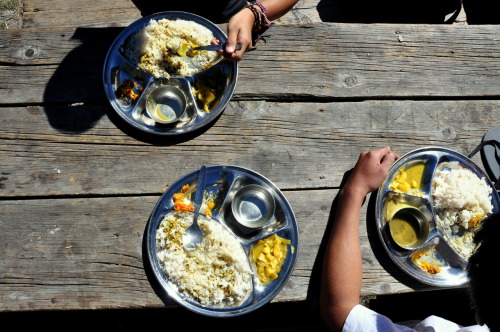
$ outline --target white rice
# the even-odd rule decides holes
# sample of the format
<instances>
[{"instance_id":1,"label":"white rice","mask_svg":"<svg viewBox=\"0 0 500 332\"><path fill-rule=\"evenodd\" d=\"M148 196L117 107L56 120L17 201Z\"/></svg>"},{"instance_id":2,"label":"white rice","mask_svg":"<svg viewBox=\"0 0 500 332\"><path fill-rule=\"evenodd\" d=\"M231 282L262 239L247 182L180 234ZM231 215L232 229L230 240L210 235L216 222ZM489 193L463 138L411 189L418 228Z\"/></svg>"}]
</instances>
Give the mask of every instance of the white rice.
<instances>
[{"instance_id":1,"label":"white rice","mask_svg":"<svg viewBox=\"0 0 500 332\"><path fill-rule=\"evenodd\" d=\"M195 22L180 19L174 20L165 19L155 20L152 19L146 26L132 36L125 49L125 55L131 61L138 64L140 68L157 78L175 76L191 76L206 68L206 65L215 58L219 56L217 52L209 51L198 51L193 59L203 65L199 68L195 68L186 62L186 58L178 55L182 47L183 43L187 42L191 45L200 46L205 45L209 45L215 38L209 29Z\"/></svg>"},{"instance_id":2,"label":"white rice","mask_svg":"<svg viewBox=\"0 0 500 332\"><path fill-rule=\"evenodd\" d=\"M434 175L432 187L432 193L433 205L437 212L436 217L437 224L443 231L445 239L455 251L459 253L464 259L468 259L474 249L473 238L475 231L477 230L481 220L485 218L487 214L491 213L493 208L490 195L492 193L492 189L486 182L484 178L480 178L470 170L462 167L456 162L442 163Z\"/></svg>"},{"instance_id":3,"label":"white rice","mask_svg":"<svg viewBox=\"0 0 500 332\"><path fill-rule=\"evenodd\" d=\"M192 224L193 213L178 211L167 214L159 226L156 235L157 256L163 271L169 280L178 287L179 293L206 306L213 306L218 304L233 305L244 299L252 289L252 276L250 266L246 255L240 243L226 228L216 221L203 215L199 215L198 222L204 233L204 238L198 249L192 252L187 252L182 246L185 229Z\"/></svg>"}]
</instances>

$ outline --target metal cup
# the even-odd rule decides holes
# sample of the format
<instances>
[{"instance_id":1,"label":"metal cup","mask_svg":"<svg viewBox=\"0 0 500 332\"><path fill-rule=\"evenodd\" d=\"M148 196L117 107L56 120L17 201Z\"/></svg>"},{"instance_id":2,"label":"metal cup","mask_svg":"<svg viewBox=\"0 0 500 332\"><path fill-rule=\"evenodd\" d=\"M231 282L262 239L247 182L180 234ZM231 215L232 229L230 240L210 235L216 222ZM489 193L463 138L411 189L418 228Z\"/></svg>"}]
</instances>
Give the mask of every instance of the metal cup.
<instances>
[{"instance_id":1,"label":"metal cup","mask_svg":"<svg viewBox=\"0 0 500 332\"><path fill-rule=\"evenodd\" d=\"M180 88L174 85L164 85L156 88L148 95L146 103L146 110L148 114L156 123L167 124L175 122L179 120L186 110L187 102L186 96Z\"/></svg>"},{"instance_id":2,"label":"metal cup","mask_svg":"<svg viewBox=\"0 0 500 332\"><path fill-rule=\"evenodd\" d=\"M389 222L389 233L396 244L402 248L412 250L417 248L425 242L430 232L429 222L422 212L418 209L410 207L400 209L396 212ZM404 236L414 232L415 238L413 241L413 236Z\"/></svg>"},{"instance_id":3,"label":"metal cup","mask_svg":"<svg viewBox=\"0 0 500 332\"><path fill-rule=\"evenodd\" d=\"M232 213L239 227L248 231L252 231L260 229L266 226L271 220L274 215L275 209L275 201L271 192L264 187L256 184L251 184L243 187L237 191L231 204Z\"/></svg>"}]
</instances>

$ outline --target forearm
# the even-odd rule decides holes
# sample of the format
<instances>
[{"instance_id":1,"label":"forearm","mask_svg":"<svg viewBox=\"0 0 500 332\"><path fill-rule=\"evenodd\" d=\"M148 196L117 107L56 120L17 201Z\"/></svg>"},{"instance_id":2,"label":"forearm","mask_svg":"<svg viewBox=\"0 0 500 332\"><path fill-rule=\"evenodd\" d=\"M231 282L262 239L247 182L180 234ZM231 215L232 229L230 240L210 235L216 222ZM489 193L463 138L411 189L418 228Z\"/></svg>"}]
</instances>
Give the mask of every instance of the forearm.
<instances>
[{"instance_id":1,"label":"forearm","mask_svg":"<svg viewBox=\"0 0 500 332\"><path fill-rule=\"evenodd\" d=\"M324 257L321 290L321 313L324 320L332 330L341 331L345 321L351 310L359 303L362 281L362 261L359 234L360 210L366 196L378 188L386 177L393 162L400 157L387 148L383 148L361 153L357 162L344 187L338 195L337 211L333 221L332 229Z\"/></svg>"},{"instance_id":2,"label":"forearm","mask_svg":"<svg viewBox=\"0 0 500 332\"><path fill-rule=\"evenodd\" d=\"M276 20L286 14L299 0L262 0L261 3L267 10L267 16L270 21Z\"/></svg>"},{"instance_id":3,"label":"forearm","mask_svg":"<svg viewBox=\"0 0 500 332\"><path fill-rule=\"evenodd\" d=\"M337 206L337 210L324 259L321 298L322 315L328 325L334 330L341 330L345 320L351 309L359 302L362 280L362 262L359 238L359 229L360 209L365 197L364 195L355 191L354 188L345 188L340 192Z\"/></svg>"}]
</instances>

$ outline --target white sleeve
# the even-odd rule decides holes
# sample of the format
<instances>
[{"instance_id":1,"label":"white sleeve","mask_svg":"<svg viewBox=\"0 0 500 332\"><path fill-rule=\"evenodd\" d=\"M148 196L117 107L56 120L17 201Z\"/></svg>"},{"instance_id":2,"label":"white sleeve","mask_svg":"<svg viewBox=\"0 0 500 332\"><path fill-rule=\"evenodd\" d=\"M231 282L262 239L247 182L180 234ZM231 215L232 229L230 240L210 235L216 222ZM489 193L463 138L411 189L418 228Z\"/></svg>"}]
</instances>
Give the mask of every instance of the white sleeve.
<instances>
[{"instance_id":1,"label":"white sleeve","mask_svg":"<svg viewBox=\"0 0 500 332\"><path fill-rule=\"evenodd\" d=\"M486 332L490 330L485 326L477 326L463 327L455 323L437 316L430 316L421 321L414 322L413 328L392 322L389 318L361 305L357 305L350 312L343 326L343 332Z\"/></svg>"},{"instance_id":2,"label":"white sleeve","mask_svg":"<svg viewBox=\"0 0 500 332\"><path fill-rule=\"evenodd\" d=\"M388 317L381 315L370 309L358 304L350 312L343 326L343 332L374 332L378 331L391 332L409 332L414 330L404 326L393 323Z\"/></svg>"}]
</instances>

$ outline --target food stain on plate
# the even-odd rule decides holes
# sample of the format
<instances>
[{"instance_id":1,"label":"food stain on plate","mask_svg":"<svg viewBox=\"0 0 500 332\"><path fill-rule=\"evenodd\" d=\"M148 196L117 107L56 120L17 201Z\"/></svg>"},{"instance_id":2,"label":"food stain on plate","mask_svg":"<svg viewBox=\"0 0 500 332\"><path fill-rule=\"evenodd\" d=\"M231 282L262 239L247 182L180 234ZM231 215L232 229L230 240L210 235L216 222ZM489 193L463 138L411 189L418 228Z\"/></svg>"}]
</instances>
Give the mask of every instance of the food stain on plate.
<instances>
[{"instance_id":1,"label":"food stain on plate","mask_svg":"<svg viewBox=\"0 0 500 332\"><path fill-rule=\"evenodd\" d=\"M396 212L404 208L412 208L415 206L410 204L401 202L395 199L391 199L386 202L385 208L384 206L385 216L385 220L390 221L394 216Z\"/></svg>"},{"instance_id":2,"label":"food stain on plate","mask_svg":"<svg viewBox=\"0 0 500 332\"><path fill-rule=\"evenodd\" d=\"M194 204L191 198L191 193L196 190L196 187L188 184L182 186L179 192L175 193L172 197L174 206L174 210L179 211L194 211ZM213 192L204 192L204 195L201 208L202 213L208 216L212 216L215 205L214 199L215 199Z\"/></svg>"},{"instance_id":3,"label":"food stain on plate","mask_svg":"<svg viewBox=\"0 0 500 332\"><path fill-rule=\"evenodd\" d=\"M115 93L118 98L127 104L131 104L132 102L136 101L142 92L143 88L144 88L141 82L135 81L131 79L126 79L118 86Z\"/></svg>"},{"instance_id":4,"label":"food stain on plate","mask_svg":"<svg viewBox=\"0 0 500 332\"><path fill-rule=\"evenodd\" d=\"M430 274L437 274L441 272L444 266L444 262L439 257L434 246L430 247L431 248L416 251L411 258L413 263L421 269L426 272Z\"/></svg>"},{"instance_id":5,"label":"food stain on plate","mask_svg":"<svg viewBox=\"0 0 500 332\"><path fill-rule=\"evenodd\" d=\"M204 112L208 113L215 108L218 103L224 92L223 88L226 84L227 79L227 75L219 68L214 68L216 69L208 71L197 77L193 83L192 91L196 99L198 105Z\"/></svg>"}]
</instances>

